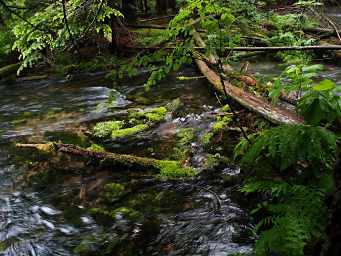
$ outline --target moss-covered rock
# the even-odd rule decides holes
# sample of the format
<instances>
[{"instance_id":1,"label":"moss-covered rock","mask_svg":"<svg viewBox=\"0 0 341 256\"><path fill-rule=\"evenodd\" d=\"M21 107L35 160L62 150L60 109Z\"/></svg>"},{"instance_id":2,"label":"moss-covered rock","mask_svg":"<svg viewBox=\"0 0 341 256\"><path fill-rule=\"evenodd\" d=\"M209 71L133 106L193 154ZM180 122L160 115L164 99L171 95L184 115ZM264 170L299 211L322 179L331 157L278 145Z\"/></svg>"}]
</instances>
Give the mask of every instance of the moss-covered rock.
<instances>
[{"instance_id":1,"label":"moss-covered rock","mask_svg":"<svg viewBox=\"0 0 341 256\"><path fill-rule=\"evenodd\" d=\"M165 107L161 106L162 107L153 108L148 110L142 111L138 111L134 110L129 113L129 123L134 124L139 124L148 122L155 123L162 121L165 117L167 113L167 109Z\"/></svg>"},{"instance_id":2,"label":"moss-covered rock","mask_svg":"<svg viewBox=\"0 0 341 256\"><path fill-rule=\"evenodd\" d=\"M148 129L150 127L146 124L140 124L133 126L133 127L121 129L114 130L111 132L111 136L113 139L120 138L128 136L133 135L144 130Z\"/></svg>"},{"instance_id":3,"label":"moss-covered rock","mask_svg":"<svg viewBox=\"0 0 341 256\"><path fill-rule=\"evenodd\" d=\"M160 172L159 177L162 178L170 179L185 178L192 177L196 175L196 173L193 168L181 166L180 162L176 161L164 160L160 160L157 164L158 169L159 167Z\"/></svg>"},{"instance_id":4,"label":"moss-covered rock","mask_svg":"<svg viewBox=\"0 0 341 256\"><path fill-rule=\"evenodd\" d=\"M102 138L109 137L112 133L112 132L120 129L123 127L124 123L123 121L107 121L103 122L100 122L95 125L93 129L92 133L95 137Z\"/></svg>"},{"instance_id":5,"label":"moss-covered rock","mask_svg":"<svg viewBox=\"0 0 341 256\"><path fill-rule=\"evenodd\" d=\"M92 135L98 138L103 138L110 137L114 139L121 138L132 135L147 129L152 125L161 121L164 119L167 113L167 109L164 107L154 108L149 110L141 111L135 109L130 111L128 118L128 120L124 121L108 121L97 123L92 130Z\"/></svg>"}]
</instances>

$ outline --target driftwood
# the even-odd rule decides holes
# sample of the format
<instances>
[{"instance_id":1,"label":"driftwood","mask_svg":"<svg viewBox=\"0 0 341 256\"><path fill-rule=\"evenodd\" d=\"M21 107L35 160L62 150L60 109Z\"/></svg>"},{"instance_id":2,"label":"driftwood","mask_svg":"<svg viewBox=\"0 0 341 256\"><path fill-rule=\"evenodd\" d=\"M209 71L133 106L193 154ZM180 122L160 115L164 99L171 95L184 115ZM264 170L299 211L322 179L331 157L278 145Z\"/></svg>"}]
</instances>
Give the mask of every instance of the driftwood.
<instances>
[{"instance_id":1,"label":"driftwood","mask_svg":"<svg viewBox=\"0 0 341 256\"><path fill-rule=\"evenodd\" d=\"M47 152L60 152L72 155L84 157L101 161L104 164L113 165L117 165L129 167L138 167L135 169L146 170L159 170L158 166L160 162L160 160L144 157L140 157L124 154L118 154L106 152L97 152L85 149L71 144L56 143L50 142L52 143L38 144L16 144L16 147L21 148L25 148L36 149L40 151Z\"/></svg>"},{"instance_id":2,"label":"driftwood","mask_svg":"<svg viewBox=\"0 0 341 256\"><path fill-rule=\"evenodd\" d=\"M233 85L229 82L225 80L222 85L220 76L216 72L212 70L206 62L200 59L195 59L196 63L198 67L202 73L208 80L213 86L216 90L222 93L226 93L232 98L240 104L245 107L261 115L265 118L274 123L279 124L297 124L302 123L305 121L294 112L284 108L273 106L264 99L260 97L255 96ZM195 34L194 39L199 46L204 47L204 43L196 33ZM214 56L210 56L213 58L217 58ZM228 68L225 66L224 70Z\"/></svg>"}]
</instances>

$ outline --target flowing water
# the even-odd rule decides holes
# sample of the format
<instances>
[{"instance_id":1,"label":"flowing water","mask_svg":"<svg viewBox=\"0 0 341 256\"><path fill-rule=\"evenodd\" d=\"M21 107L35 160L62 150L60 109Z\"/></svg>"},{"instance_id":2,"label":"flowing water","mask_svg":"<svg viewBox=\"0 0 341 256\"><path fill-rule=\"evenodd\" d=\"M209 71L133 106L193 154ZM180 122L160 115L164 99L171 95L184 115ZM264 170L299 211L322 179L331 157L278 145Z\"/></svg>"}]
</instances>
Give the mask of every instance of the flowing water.
<instances>
[{"instance_id":1,"label":"flowing water","mask_svg":"<svg viewBox=\"0 0 341 256\"><path fill-rule=\"evenodd\" d=\"M146 93L143 86L143 77L112 87L110 82L106 81L102 73L83 75L72 81L54 79L34 81L17 81L13 83L0 82L0 256L80 255L74 249L88 239L96 240L108 233L121 239L123 247L116 255L227 255L252 251L253 242L249 235L252 221L240 205L242 201L236 199L233 195L233 184L226 177L238 177L239 168L226 164L216 169L208 177L182 182L155 181L148 175L117 171L113 172L99 172L89 176L78 174L77 169L85 168L75 162L67 162L68 168L77 174L67 174L63 170L64 166L59 166L52 176L41 176L30 185L23 182L23 175L30 171L30 163L13 148L13 143L24 141L60 141L87 146L87 138L82 134L92 122L125 115L128 108L137 107L143 108L169 104L176 98L181 103L167 120L147 131L126 140L115 142L108 142L108 148L115 151L159 158L171 157L171 151L174 144L174 136L183 128L193 128L198 138L208 130L219 107L215 96L205 80L178 81L175 74L154 89ZM113 202L116 207L129 206L134 202L134 208L143 213L144 217L138 221L130 221L121 216L117 216L116 221L110 223L94 218L88 210L98 195L98 189L110 180L128 185L137 181L143 188L132 194L125 202ZM270 77L279 74L284 67L273 61L251 63L252 72L259 73ZM205 161L207 153L199 141L193 141L191 148L192 155L191 162L192 166L200 168ZM329 78L341 83L341 72L339 68L328 65L321 78ZM193 70L187 69L178 76L198 76ZM84 187L86 192L86 200L81 196ZM94 251L99 248L93 243Z\"/></svg>"},{"instance_id":2,"label":"flowing water","mask_svg":"<svg viewBox=\"0 0 341 256\"><path fill-rule=\"evenodd\" d=\"M146 93L143 87L143 78L126 82L114 88L100 73L81 76L78 80L66 81L55 79L32 81L1 82L0 88L0 256L79 255L74 250L87 236L99 237L108 232L125 238L127 243L122 251L127 251L127 256L132 243L139 247L139 255L223 255L241 252L250 252L253 243L246 234L251 228L250 219L231 197L231 186L226 186L221 180L222 175L233 176L238 174L238 168L224 166L218 176L206 182L202 180L183 182L152 181L148 176L138 176L134 174L104 174L100 172L90 177L57 173L53 178L43 176L29 185L25 184L22 177L30 171L30 164L12 145L17 142L26 141L36 142L51 140L86 145L86 138L81 135L89 123L125 114L126 108L164 105L178 98L181 103L178 113L168 117L166 121L148 131L122 143L109 144L111 148L118 151L158 157L168 157L172 139L180 128L195 128L199 135L207 130L214 117L214 113L218 107L215 97L204 80L184 82L179 81L173 76L156 88ZM125 183L129 175L147 186L133 196L138 203L134 206L145 214L143 220L134 222L119 218L108 226L90 215L86 203L78 198L84 186L95 188L102 186L108 180L120 180ZM193 142L191 146L194 153L192 161L193 166L201 166L206 153L200 143ZM186 70L182 75L197 75L193 70ZM86 197L92 197L90 191Z\"/></svg>"}]
</instances>

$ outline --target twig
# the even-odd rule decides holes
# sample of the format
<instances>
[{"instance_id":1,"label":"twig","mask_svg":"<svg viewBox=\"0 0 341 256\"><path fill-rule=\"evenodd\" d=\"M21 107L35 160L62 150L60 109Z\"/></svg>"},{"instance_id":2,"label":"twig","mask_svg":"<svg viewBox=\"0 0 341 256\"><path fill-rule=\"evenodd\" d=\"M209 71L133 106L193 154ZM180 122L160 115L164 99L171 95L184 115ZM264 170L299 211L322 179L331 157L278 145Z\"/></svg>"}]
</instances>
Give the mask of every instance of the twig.
<instances>
[{"instance_id":1,"label":"twig","mask_svg":"<svg viewBox=\"0 0 341 256\"><path fill-rule=\"evenodd\" d=\"M80 58L81 56L81 55L78 48L77 43L74 38L69 26L67 16L65 2L65 0L61 0L62 4L63 13L63 17L64 19L65 25L69 34L70 38L71 39L73 43L76 48L77 54L78 54Z\"/></svg>"}]
</instances>

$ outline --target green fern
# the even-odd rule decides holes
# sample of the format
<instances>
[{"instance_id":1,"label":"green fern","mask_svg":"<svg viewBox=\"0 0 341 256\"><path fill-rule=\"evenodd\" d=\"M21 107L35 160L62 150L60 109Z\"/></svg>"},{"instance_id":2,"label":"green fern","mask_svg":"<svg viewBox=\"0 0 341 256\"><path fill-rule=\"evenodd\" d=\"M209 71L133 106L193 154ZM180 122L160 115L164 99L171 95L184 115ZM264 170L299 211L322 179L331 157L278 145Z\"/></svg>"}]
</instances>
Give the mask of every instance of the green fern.
<instances>
[{"instance_id":1,"label":"green fern","mask_svg":"<svg viewBox=\"0 0 341 256\"><path fill-rule=\"evenodd\" d=\"M334 161L334 157L336 148L336 136L324 128L320 127L315 127L303 125L283 125L263 132L256 138L254 143L249 146L248 150L242 159L242 166L249 169L254 168L258 168L268 161L282 171L290 167L294 167L303 162L309 165L309 168L313 168L317 170L323 169L326 167L331 168Z\"/></svg>"},{"instance_id":2,"label":"green fern","mask_svg":"<svg viewBox=\"0 0 341 256\"><path fill-rule=\"evenodd\" d=\"M324 203L325 194L329 189L323 190L317 187L294 184L292 185L284 181L277 181L260 180L256 181L250 181L240 190L245 193L258 193L270 195L271 199L269 203L265 203L259 204L257 208L253 211L253 214L263 211L268 214L259 221L254 230L255 234L260 234L259 238L256 243L255 248L256 255L268 255L273 252L277 253L284 256L297 256L304 255L304 250L308 242L312 242L321 238L326 222L327 209Z\"/></svg>"}]
</instances>

